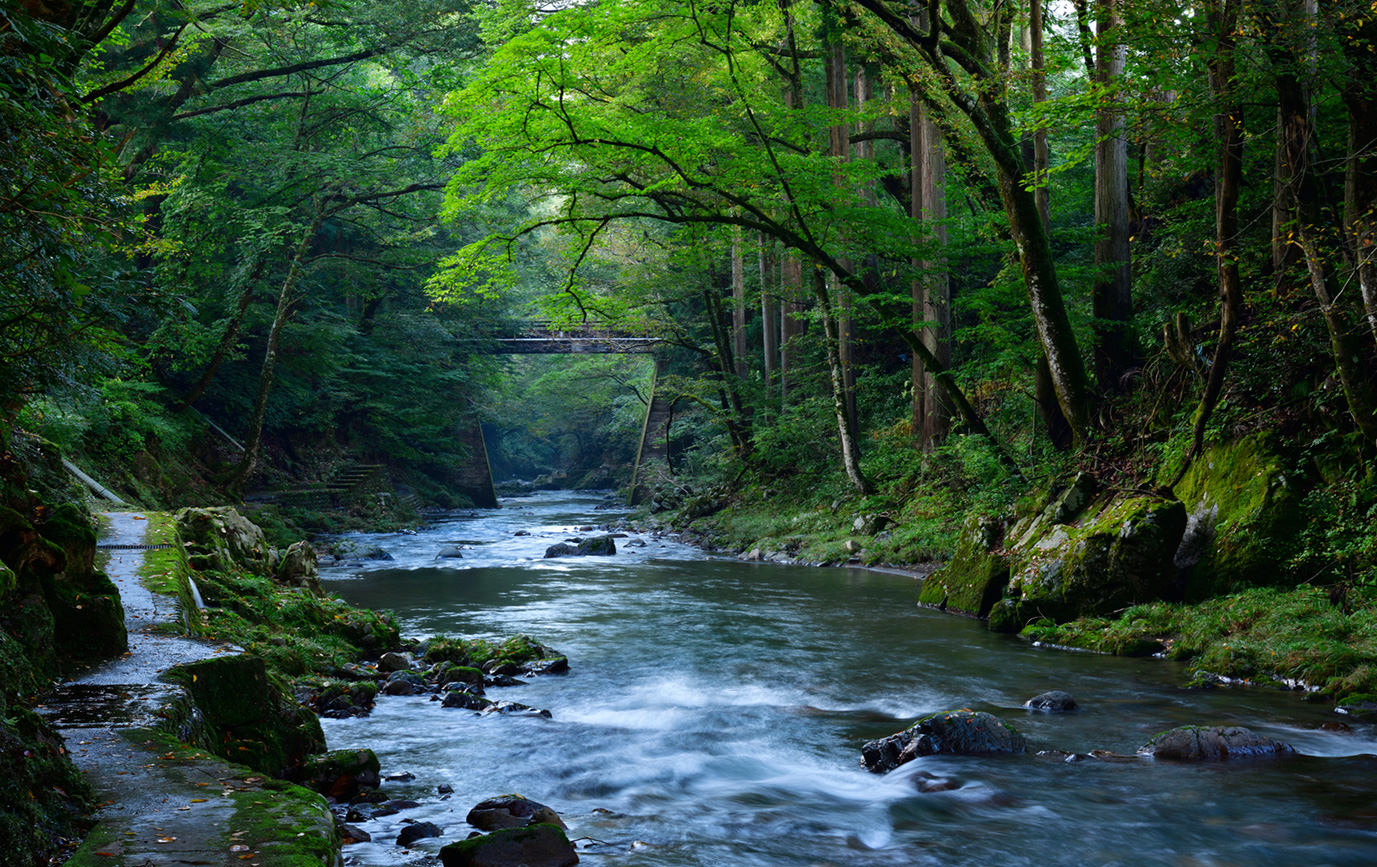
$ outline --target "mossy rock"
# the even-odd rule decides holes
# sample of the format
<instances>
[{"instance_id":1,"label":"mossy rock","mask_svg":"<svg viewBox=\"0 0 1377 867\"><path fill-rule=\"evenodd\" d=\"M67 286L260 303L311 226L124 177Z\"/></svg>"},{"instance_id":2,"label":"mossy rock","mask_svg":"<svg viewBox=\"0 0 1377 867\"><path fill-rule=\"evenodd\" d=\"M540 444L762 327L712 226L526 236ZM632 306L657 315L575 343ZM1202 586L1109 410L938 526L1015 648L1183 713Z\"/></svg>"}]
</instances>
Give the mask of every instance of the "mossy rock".
<instances>
[{"instance_id":1,"label":"mossy rock","mask_svg":"<svg viewBox=\"0 0 1377 867\"><path fill-rule=\"evenodd\" d=\"M66 838L77 837L84 825L84 817L94 806L92 794L81 773L69 762L61 736L32 711L13 708L0 722L0 778L6 782L0 794L0 851L5 852L5 863L17 867L48 865Z\"/></svg>"},{"instance_id":2,"label":"mossy rock","mask_svg":"<svg viewBox=\"0 0 1377 867\"><path fill-rule=\"evenodd\" d=\"M1146 496L1114 498L1098 511L1087 509L1078 526L1052 525L1043 536L1023 540L1013 554L1007 596L991 609L988 625L997 631L1018 631L1026 624L1043 618L1056 622L1110 613L1139 602L1155 601L1172 588L1176 573L1172 561L1186 524L1185 510L1179 501Z\"/></svg>"},{"instance_id":3,"label":"mossy rock","mask_svg":"<svg viewBox=\"0 0 1377 867\"><path fill-rule=\"evenodd\" d=\"M271 574L274 561L271 548L262 530L232 507L182 508L175 516L179 533L188 551L188 558L192 566L202 571L209 570L227 572L239 568L261 575Z\"/></svg>"},{"instance_id":4,"label":"mossy rock","mask_svg":"<svg viewBox=\"0 0 1377 867\"><path fill-rule=\"evenodd\" d=\"M925 579L919 595L919 604L985 618L1004 592L1009 576L1009 562L1000 550L1004 529L1003 521L979 516L970 516L963 525L956 551L948 564Z\"/></svg>"},{"instance_id":5,"label":"mossy rock","mask_svg":"<svg viewBox=\"0 0 1377 867\"><path fill-rule=\"evenodd\" d=\"M204 748L232 762L243 764L273 776L287 776L309 755L321 752L326 744L316 714L298 705L283 683L268 673L264 659L247 654L216 657L173 667L165 674L165 678L186 688L187 701L172 703L166 724L180 740Z\"/></svg>"},{"instance_id":6,"label":"mossy rock","mask_svg":"<svg viewBox=\"0 0 1377 867\"><path fill-rule=\"evenodd\" d=\"M1190 529L1178 554L1177 565L1189 571L1184 595L1192 601L1260 585L1274 585L1285 575L1279 565L1290 559L1292 543L1304 520L1297 481L1283 469L1282 460L1262 436L1251 436L1210 447L1196 458L1175 491L1190 515Z\"/></svg>"},{"instance_id":7,"label":"mossy rock","mask_svg":"<svg viewBox=\"0 0 1377 867\"><path fill-rule=\"evenodd\" d=\"M966 755L1020 754L1026 751L1026 738L1005 721L991 714L963 709L935 713L921 718L904 731L866 743L862 749L862 764L874 773L884 773L920 757L939 754Z\"/></svg>"},{"instance_id":8,"label":"mossy rock","mask_svg":"<svg viewBox=\"0 0 1377 867\"><path fill-rule=\"evenodd\" d=\"M375 789L380 785L380 762L371 749L338 750L309 757L301 765L298 772L298 778L304 786L337 800L346 800L355 796L364 788Z\"/></svg>"},{"instance_id":9,"label":"mossy rock","mask_svg":"<svg viewBox=\"0 0 1377 867\"><path fill-rule=\"evenodd\" d=\"M443 867L517 867L571 867L579 862L578 855L562 829L554 825L541 823L519 828L505 829L449 844L441 849L439 854Z\"/></svg>"}]
</instances>

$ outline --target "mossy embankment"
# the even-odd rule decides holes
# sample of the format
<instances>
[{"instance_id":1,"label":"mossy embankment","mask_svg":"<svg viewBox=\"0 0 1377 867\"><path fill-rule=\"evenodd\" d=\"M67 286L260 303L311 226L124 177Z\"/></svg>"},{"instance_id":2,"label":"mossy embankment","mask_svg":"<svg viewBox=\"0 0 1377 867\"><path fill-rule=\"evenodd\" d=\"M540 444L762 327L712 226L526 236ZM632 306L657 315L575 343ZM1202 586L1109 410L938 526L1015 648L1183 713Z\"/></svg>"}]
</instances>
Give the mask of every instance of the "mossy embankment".
<instances>
[{"instance_id":1,"label":"mossy embankment","mask_svg":"<svg viewBox=\"0 0 1377 867\"><path fill-rule=\"evenodd\" d=\"M1135 483L1123 473L1078 471L1073 460L1051 469L1041 482L994 481L944 457L889 461L910 468L906 473L877 477L878 494L862 497L812 479L725 486L688 495L661 494L645 520L684 531L706 545L749 559L840 565L898 567L931 574L915 592L916 600L930 607L981 618L993 629L1056 645L1127 655L1157 654L1188 663L1191 682L1229 680L1299 687L1342 703L1377 694L1377 482L1359 444L1329 433L1299 445L1264 430L1220 439L1201 453L1172 487L1186 450L1179 441L1167 444L1148 482Z\"/></svg>"}]
</instances>

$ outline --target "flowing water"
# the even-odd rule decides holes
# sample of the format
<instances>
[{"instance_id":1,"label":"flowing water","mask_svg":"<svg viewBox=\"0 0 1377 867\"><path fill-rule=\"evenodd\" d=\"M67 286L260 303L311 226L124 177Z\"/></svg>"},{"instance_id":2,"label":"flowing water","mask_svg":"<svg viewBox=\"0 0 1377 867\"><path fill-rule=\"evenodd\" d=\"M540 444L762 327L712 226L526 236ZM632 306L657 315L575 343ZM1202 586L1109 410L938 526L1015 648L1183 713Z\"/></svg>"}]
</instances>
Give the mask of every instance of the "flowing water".
<instances>
[{"instance_id":1,"label":"flowing water","mask_svg":"<svg viewBox=\"0 0 1377 867\"><path fill-rule=\"evenodd\" d=\"M396 561L327 570L327 585L353 602L396 611L407 635L505 636L523 631L569 655L573 672L488 693L551 711L552 719L473 714L418 697L381 697L371 717L324 721L331 748L371 746L388 772L409 771L415 780L385 783L388 792L423 804L363 825L375 840L345 849L352 864L404 864L468 834L466 811L486 797L515 791L551 806L564 817L587 865L1225 864L1377 864L1377 730L1357 723L1347 732L1322 727L1336 719L1327 706L1304 703L1299 694L1248 688L1185 690L1177 663L1048 650L985 631L979 623L918 608L913 578L878 572L747 563L713 557L671 540L632 534L612 557L542 560L545 547L610 517L597 496L560 493L505 500L502 510L436 524L417 534L359 537L394 554ZM861 743L903 728L921 714L961 707L995 712L1026 733L1031 753L1014 757L928 757L880 777L858 766ZM1185 723L1244 725L1288 741L1302 754L1291 759L1195 766L1143 760L1070 762L1032 754L1038 750L1132 752L1159 731ZM1067 715L1030 714L1020 703L1050 687L1071 691L1083 709ZM445 833L406 852L392 844L403 820L434 821ZM951 781L948 791L920 791L917 782L932 776ZM465 559L436 560L437 552L458 542Z\"/></svg>"}]
</instances>

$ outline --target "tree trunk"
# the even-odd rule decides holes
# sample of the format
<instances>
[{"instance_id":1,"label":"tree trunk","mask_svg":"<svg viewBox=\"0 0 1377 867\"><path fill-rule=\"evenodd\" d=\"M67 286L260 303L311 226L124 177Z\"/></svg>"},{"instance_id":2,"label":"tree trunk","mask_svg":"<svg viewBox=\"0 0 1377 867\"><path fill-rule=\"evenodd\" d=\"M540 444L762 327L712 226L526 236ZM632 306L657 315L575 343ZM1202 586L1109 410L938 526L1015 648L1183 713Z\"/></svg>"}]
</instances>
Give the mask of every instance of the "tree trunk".
<instances>
[{"instance_id":1,"label":"tree trunk","mask_svg":"<svg viewBox=\"0 0 1377 867\"><path fill-rule=\"evenodd\" d=\"M863 473L859 464L859 451L856 433L850 421L845 403L845 390L844 375L838 350L839 346L832 306L828 293L825 270L815 266L813 284L814 297L818 304L824 328L824 337L834 411L838 426L841 456L844 472L858 493L865 495L873 493L873 485Z\"/></svg>"},{"instance_id":2,"label":"tree trunk","mask_svg":"<svg viewBox=\"0 0 1377 867\"><path fill-rule=\"evenodd\" d=\"M1095 220L1100 233L1095 244L1096 277L1092 289L1092 303L1095 320L1095 366L1099 387L1105 394L1120 391L1120 378L1132 363L1133 353L1130 343L1129 321L1132 316L1127 151L1124 117L1116 90L1120 85L1125 59L1125 46L1118 41L1122 18L1118 5L1124 0L1098 0L1096 81L1101 102L1097 112L1096 129Z\"/></svg>"},{"instance_id":3,"label":"tree trunk","mask_svg":"<svg viewBox=\"0 0 1377 867\"><path fill-rule=\"evenodd\" d=\"M242 490L254 471L261 445L263 425L269 396L274 379L275 364L282 331L290 317L295 303L295 290L307 252L323 218L317 206L316 214L297 245L280 289L274 318L270 327L263 361L260 370L257 393L241 460L228 481L227 488L236 493Z\"/></svg>"},{"instance_id":4,"label":"tree trunk","mask_svg":"<svg viewBox=\"0 0 1377 867\"><path fill-rule=\"evenodd\" d=\"M1194 418L1192 446L1170 487L1179 483L1202 448L1205 428L1221 393L1243 305L1243 298L1238 263L1238 202L1243 172L1243 109L1235 89L1234 61L1239 0L1225 0L1208 11L1209 25L1216 42L1215 51L1206 62L1211 92L1218 106L1216 114L1216 133L1220 143L1218 176L1216 180L1216 261L1221 301L1219 335L1206 383Z\"/></svg>"},{"instance_id":5,"label":"tree trunk","mask_svg":"<svg viewBox=\"0 0 1377 867\"><path fill-rule=\"evenodd\" d=\"M745 289L745 269L740 229L735 229L733 237L731 256L733 312L732 317L732 343L735 361L735 375L743 380L747 375L747 342L746 335L747 313Z\"/></svg>"},{"instance_id":6,"label":"tree trunk","mask_svg":"<svg viewBox=\"0 0 1377 867\"><path fill-rule=\"evenodd\" d=\"M843 395L850 427L854 430L858 427L853 354L851 303L848 290L838 281L834 281L830 294L836 299L838 347L844 390ZM844 113L849 107L848 77L845 51L839 39L828 43L824 66L825 70L827 103L829 107ZM835 123L829 127L829 154L839 164L849 161L851 153L849 124ZM848 179L838 169L833 176L834 185L840 190L845 188ZM844 256L842 260L850 268L851 264Z\"/></svg>"},{"instance_id":7,"label":"tree trunk","mask_svg":"<svg viewBox=\"0 0 1377 867\"><path fill-rule=\"evenodd\" d=\"M778 284L775 259L770 241L762 234L759 239L759 255L763 364L763 382L767 396L772 393L777 363L779 328L779 304L773 290Z\"/></svg>"},{"instance_id":8,"label":"tree trunk","mask_svg":"<svg viewBox=\"0 0 1377 867\"><path fill-rule=\"evenodd\" d=\"M1029 46L1033 100L1035 104L1048 101L1046 83L1043 35L1042 0L1030 0L1029 15ZM1034 154L1033 159L1033 169L1037 209L1045 226L1050 230L1050 194L1049 183L1050 155L1046 128L1040 124L1033 132Z\"/></svg>"},{"instance_id":9,"label":"tree trunk","mask_svg":"<svg viewBox=\"0 0 1377 867\"><path fill-rule=\"evenodd\" d=\"M923 158L924 106L919 92L915 89L910 91L909 112L909 207L911 220L920 224L923 217ZM911 380L912 408L911 425L914 442L920 448L926 448L924 437L927 405L926 396L927 379L922 358L914 353L911 357ZM925 284L921 275L924 262L916 257L911 260L914 276L910 283L911 304L910 323L913 332L920 335L924 332L925 314Z\"/></svg>"},{"instance_id":10,"label":"tree trunk","mask_svg":"<svg viewBox=\"0 0 1377 867\"><path fill-rule=\"evenodd\" d=\"M947 242L946 215L946 162L939 131L924 110L922 114L922 190L921 203L924 221L931 226L929 236L936 247L944 249ZM923 318L928 324L923 333L923 342L945 369L950 363L951 314L950 307L950 285L945 261L929 261L923 263L924 284L923 303ZM931 449L942 442L950 431L951 409L948 399L931 372L924 371L925 404L923 438L926 448Z\"/></svg>"},{"instance_id":11,"label":"tree trunk","mask_svg":"<svg viewBox=\"0 0 1377 867\"><path fill-rule=\"evenodd\" d=\"M1366 15L1342 20L1340 24L1340 43L1351 66L1340 90L1348 116L1348 136L1345 162L1344 233L1362 299L1365 318L1375 347L1377 347L1377 57L1370 48L1377 43L1377 17Z\"/></svg>"}]
</instances>

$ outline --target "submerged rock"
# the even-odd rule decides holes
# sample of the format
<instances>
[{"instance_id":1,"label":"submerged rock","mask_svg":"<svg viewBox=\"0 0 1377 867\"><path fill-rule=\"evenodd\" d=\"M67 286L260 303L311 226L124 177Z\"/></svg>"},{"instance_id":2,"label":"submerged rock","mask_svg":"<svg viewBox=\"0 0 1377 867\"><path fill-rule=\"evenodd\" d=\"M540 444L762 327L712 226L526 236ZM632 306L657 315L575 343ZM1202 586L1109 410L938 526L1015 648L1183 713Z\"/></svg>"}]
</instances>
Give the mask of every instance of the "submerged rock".
<instances>
[{"instance_id":1,"label":"submerged rock","mask_svg":"<svg viewBox=\"0 0 1377 867\"><path fill-rule=\"evenodd\" d=\"M442 832L438 826L429 822L416 822L404 826L395 841L398 846L407 847L419 839L431 838L440 836Z\"/></svg>"},{"instance_id":2,"label":"submerged rock","mask_svg":"<svg viewBox=\"0 0 1377 867\"><path fill-rule=\"evenodd\" d=\"M1294 754L1295 750L1291 745L1256 733L1244 727L1192 726L1181 726L1159 734L1137 751L1139 755L1178 761L1218 761L1242 758L1260 758Z\"/></svg>"},{"instance_id":3,"label":"submerged rock","mask_svg":"<svg viewBox=\"0 0 1377 867\"><path fill-rule=\"evenodd\" d=\"M1077 709L1078 705L1073 696L1062 690L1052 690L1040 694L1026 701L1023 706L1031 710L1036 710L1054 713L1068 712Z\"/></svg>"},{"instance_id":4,"label":"submerged rock","mask_svg":"<svg viewBox=\"0 0 1377 867\"><path fill-rule=\"evenodd\" d=\"M501 830L444 846L439 854L444 867L566 867L579 864L579 857L562 829L552 824L537 824L524 827Z\"/></svg>"},{"instance_id":5,"label":"submerged rock","mask_svg":"<svg viewBox=\"0 0 1377 867\"><path fill-rule=\"evenodd\" d=\"M437 553L435 559L463 559L462 549L457 546L449 546Z\"/></svg>"},{"instance_id":6,"label":"submerged rock","mask_svg":"<svg viewBox=\"0 0 1377 867\"><path fill-rule=\"evenodd\" d=\"M962 709L934 714L923 718L902 732L866 743L862 749L862 764L874 773L885 773L919 757L937 754L1018 754L1026 751L1026 741L1023 735L993 714Z\"/></svg>"},{"instance_id":7,"label":"submerged rock","mask_svg":"<svg viewBox=\"0 0 1377 867\"><path fill-rule=\"evenodd\" d=\"M545 823L568 828L552 808L516 794L508 794L485 800L474 806L466 816L466 821L481 830L488 831Z\"/></svg>"}]
</instances>

